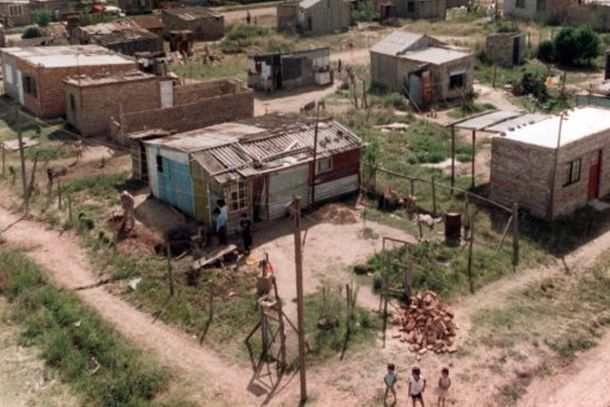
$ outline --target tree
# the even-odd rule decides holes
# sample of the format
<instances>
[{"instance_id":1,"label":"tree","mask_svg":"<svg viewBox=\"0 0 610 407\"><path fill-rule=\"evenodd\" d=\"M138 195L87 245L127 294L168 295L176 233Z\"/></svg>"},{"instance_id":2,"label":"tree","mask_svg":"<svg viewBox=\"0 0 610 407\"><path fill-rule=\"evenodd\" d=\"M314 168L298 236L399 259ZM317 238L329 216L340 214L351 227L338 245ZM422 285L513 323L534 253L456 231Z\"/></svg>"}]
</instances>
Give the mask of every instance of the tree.
<instances>
[{"instance_id":1,"label":"tree","mask_svg":"<svg viewBox=\"0 0 610 407\"><path fill-rule=\"evenodd\" d=\"M21 37L23 39L30 39L35 38L42 37L42 34L39 28L35 26L29 26L23 33Z\"/></svg>"},{"instance_id":2,"label":"tree","mask_svg":"<svg viewBox=\"0 0 610 407\"><path fill-rule=\"evenodd\" d=\"M52 14L50 10L44 9L40 9L32 11L33 18L36 23L39 27L47 27L50 23L52 18Z\"/></svg>"},{"instance_id":3,"label":"tree","mask_svg":"<svg viewBox=\"0 0 610 407\"><path fill-rule=\"evenodd\" d=\"M553 62L555 58L555 48L553 42L549 40L540 42L538 46L536 53L536 57L541 61L547 63Z\"/></svg>"},{"instance_id":4,"label":"tree","mask_svg":"<svg viewBox=\"0 0 610 407\"><path fill-rule=\"evenodd\" d=\"M600 53L600 49L601 41L598 35L588 26L583 26L578 28L567 27L562 29L555 38L554 43L554 55L556 60L560 63L567 65L590 65L593 59L597 57Z\"/></svg>"}]
</instances>

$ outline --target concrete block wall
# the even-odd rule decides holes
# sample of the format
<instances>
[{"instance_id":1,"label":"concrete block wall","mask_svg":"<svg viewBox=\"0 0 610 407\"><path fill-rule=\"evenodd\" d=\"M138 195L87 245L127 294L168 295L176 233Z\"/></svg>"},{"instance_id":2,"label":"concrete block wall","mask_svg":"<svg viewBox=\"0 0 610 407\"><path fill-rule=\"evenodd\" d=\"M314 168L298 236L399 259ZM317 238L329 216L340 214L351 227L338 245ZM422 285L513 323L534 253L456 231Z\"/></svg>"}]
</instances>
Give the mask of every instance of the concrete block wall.
<instances>
[{"instance_id":1,"label":"concrete block wall","mask_svg":"<svg viewBox=\"0 0 610 407\"><path fill-rule=\"evenodd\" d=\"M173 91L173 97L174 105L182 105L194 103L199 101L203 98L207 98L242 91L246 89L237 81L222 80L220 81L206 82L202 83L174 86Z\"/></svg>"},{"instance_id":2,"label":"concrete block wall","mask_svg":"<svg viewBox=\"0 0 610 407\"><path fill-rule=\"evenodd\" d=\"M522 63L525 55L526 39L524 33L496 33L486 36L486 44L485 53L488 59L493 63L503 66L509 67L513 66L513 54L515 37L519 38L519 54L517 63Z\"/></svg>"},{"instance_id":3,"label":"concrete block wall","mask_svg":"<svg viewBox=\"0 0 610 407\"><path fill-rule=\"evenodd\" d=\"M511 140L499 136L492 139L492 150L490 184L490 199L510 207L513 202L517 202L521 208L528 210L532 215L546 219L550 208L549 204L551 197L551 188L555 155L553 149L540 147Z\"/></svg>"},{"instance_id":4,"label":"concrete block wall","mask_svg":"<svg viewBox=\"0 0 610 407\"><path fill-rule=\"evenodd\" d=\"M152 77L141 80L113 83L100 86L79 87L66 83L66 97L65 101L68 121L84 135L90 136L108 134L110 133L110 116L120 118L120 114L157 109L161 107L161 101L159 81L157 77ZM72 95L76 102L75 110L72 109L70 99Z\"/></svg>"}]
</instances>

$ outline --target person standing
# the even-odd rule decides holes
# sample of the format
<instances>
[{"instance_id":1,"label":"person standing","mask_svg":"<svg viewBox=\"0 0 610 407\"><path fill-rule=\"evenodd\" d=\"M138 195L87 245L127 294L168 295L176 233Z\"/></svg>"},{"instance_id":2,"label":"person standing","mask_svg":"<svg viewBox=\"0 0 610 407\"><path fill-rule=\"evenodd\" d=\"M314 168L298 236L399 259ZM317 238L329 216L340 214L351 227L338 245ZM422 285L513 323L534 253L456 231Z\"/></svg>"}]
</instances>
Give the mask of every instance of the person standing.
<instances>
[{"instance_id":1,"label":"person standing","mask_svg":"<svg viewBox=\"0 0 610 407\"><path fill-rule=\"evenodd\" d=\"M216 233L219 241L219 245L223 246L227 246L227 217L219 208L215 208L213 212L216 218Z\"/></svg>"},{"instance_id":2,"label":"person standing","mask_svg":"<svg viewBox=\"0 0 610 407\"><path fill-rule=\"evenodd\" d=\"M416 367L412 369L412 377L409 384L409 394L412 400L413 407L415 407L418 401L422 407L425 407L423 396L426 386L426 379L421 376L421 372L420 368Z\"/></svg>"},{"instance_id":3,"label":"person standing","mask_svg":"<svg viewBox=\"0 0 610 407\"><path fill-rule=\"evenodd\" d=\"M395 365L391 363L387 367L387 372L384 378L385 387L386 385L384 396L384 406L387 406L387 401L388 393L392 392L393 398L393 403L390 405L394 406L397 400L395 388L395 384L397 379L395 372Z\"/></svg>"},{"instance_id":4,"label":"person standing","mask_svg":"<svg viewBox=\"0 0 610 407\"><path fill-rule=\"evenodd\" d=\"M437 407L445 407L446 400L449 394L449 389L451 385L451 380L449 377L449 369L444 367L441 371L441 377L439 378L437 391L436 392L438 396L438 400Z\"/></svg>"},{"instance_id":5,"label":"person standing","mask_svg":"<svg viewBox=\"0 0 610 407\"><path fill-rule=\"evenodd\" d=\"M252 235L252 223L247 214L242 212L240 223L244 248L244 252L249 255L253 240Z\"/></svg>"},{"instance_id":6,"label":"person standing","mask_svg":"<svg viewBox=\"0 0 610 407\"><path fill-rule=\"evenodd\" d=\"M120 196L120 200L123 211L123 219L120 228L120 232L123 233L126 231L131 230L135 227L135 198L127 191L123 191Z\"/></svg>"}]
</instances>

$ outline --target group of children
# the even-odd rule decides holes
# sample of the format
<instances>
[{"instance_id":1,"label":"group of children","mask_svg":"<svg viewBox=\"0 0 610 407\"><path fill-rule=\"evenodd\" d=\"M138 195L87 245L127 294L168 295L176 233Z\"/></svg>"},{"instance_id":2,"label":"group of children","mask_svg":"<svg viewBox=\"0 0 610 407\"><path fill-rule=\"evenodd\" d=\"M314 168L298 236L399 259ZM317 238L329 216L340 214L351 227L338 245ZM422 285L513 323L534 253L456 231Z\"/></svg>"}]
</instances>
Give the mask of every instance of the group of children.
<instances>
[{"instance_id":1,"label":"group of children","mask_svg":"<svg viewBox=\"0 0 610 407\"><path fill-rule=\"evenodd\" d=\"M228 244L227 227L228 216L226 203L224 199L219 199L217 202L217 207L212 211L215 218L215 230L220 246L225 246ZM252 223L247 214L242 213L240 220L240 227L245 254L249 254L252 243Z\"/></svg>"},{"instance_id":2,"label":"group of children","mask_svg":"<svg viewBox=\"0 0 610 407\"><path fill-rule=\"evenodd\" d=\"M408 394L412 401L413 407L419 402L422 407L426 407L423 396L428 381L421 375L421 369L415 366L412 370L412 376L409 382ZM437 407L444 407L448 395L451 382L448 368L443 368L434 393L438 396ZM391 393L393 397L393 401L391 405L395 405L397 401L396 391L395 386L397 381L397 377L394 364L388 364L388 370L384 378L385 387L384 401L384 405L387 405L388 394Z\"/></svg>"}]
</instances>

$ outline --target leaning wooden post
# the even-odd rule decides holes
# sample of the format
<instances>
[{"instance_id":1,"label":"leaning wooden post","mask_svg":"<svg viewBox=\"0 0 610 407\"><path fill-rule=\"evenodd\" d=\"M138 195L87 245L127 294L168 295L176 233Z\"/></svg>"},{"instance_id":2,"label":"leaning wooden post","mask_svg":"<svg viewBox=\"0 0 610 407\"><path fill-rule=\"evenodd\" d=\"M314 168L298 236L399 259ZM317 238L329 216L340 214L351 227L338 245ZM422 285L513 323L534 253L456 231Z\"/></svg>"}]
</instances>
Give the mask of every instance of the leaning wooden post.
<instances>
[{"instance_id":1,"label":"leaning wooden post","mask_svg":"<svg viewBox=\"0 0 610 407\"><path fill-rule=\"evenodd\" d=\"M436 217L437 213L436 193L435 181L435 177L433 175L431 178L432 199L432 213L433 217Z\"/></svg>"},{"instance_id":2,"label":"leaning wooden post","mask_svg":"<svg viewBox=\"0 0 610 407\"><path fill-rule=\"evenodd\" d=\"M20 119L19 110L17 109L16 113L17 117L18 137L19 148L21 167L22 182L24 203L24 209L26 216L29 212L29 195L27 185L26 174L25 153L24 149L25 149L22 136L21 120Z\"/></svg>"},{"instance_id":3,"label":"leaning wooden post","mask_svg":"<svg viewBox=\"0 0 610 407\"><path fill-rule=\"evenodd\" d=\"M512 262L513 266L517 266L519 259L519 222L518 205L515 201L512 206L512 224L513 246L513 251Z\"/></svg>"},{"instance_id":4,"label":"leaning wooden post","mask_svg":"<svg viewBox=\"0 0 610 407\"><path fill-rule=\"evenodd\" d=\"M172 268L171 261L171 250L169 242L167 242L166 245L167 266L167 270L169 285L169 290L170 296L174 296L174 285Z\"/></svg>"},{"instance_id":5,"label":"leaning wooden post","mask_svg":"<svg viewBox=\"0 0 610 407\"><path fill-rule=\"evenodd\" d=\"M62 193L60 177L57 178L58 197L58 206L59 210L62 210Z\"/></svg>"},{"instance_id":6,"label":"leaning wooden post","mask_svg":"<svg viewBox=\"0 0 610 407\"><path fill-rule=\"evenodd\" d=\"M366 92L366 84L364 80L362 81L363 93L362 103L364 109L368 109L368 104Z\"/></svg>"},{"instance_id":7,"label":"leaning wooden post","mask_svg":"<svg viewBox=\"0 0 610 407\"><path fill-rule=\"evenodd\" d=\"M452 196L454 192L453 188L455 184L455 155L456 151L455 136L455 128L453 124L451 127L451 186L450 193Z\"/></svg>"},{"instance_id":8,"label":"leaning wooden post","mask_svg":"<svg viewBox=\"0 0 610 407\"><path fill-rule=\"evenodd\" d=\"M475 166L476 146L476 131L474 128L472 131L472 152L471 173L472 177L471 184L471 189L474 190L475 186Z\"/></svg>"},{"instance_id":9,"label":"leaning wooden post","mask_svg":"<svg viewBox=\"0 0 610 407\"><path fill-rule=\"evenodd\" d=\"M471 217L470 222L470 236L469 247L468 258L467 271L468 275L470 292L474 294L474 286L472 270L473 253L474 233L474 223Z\"/></svg>"}]
</instances>

